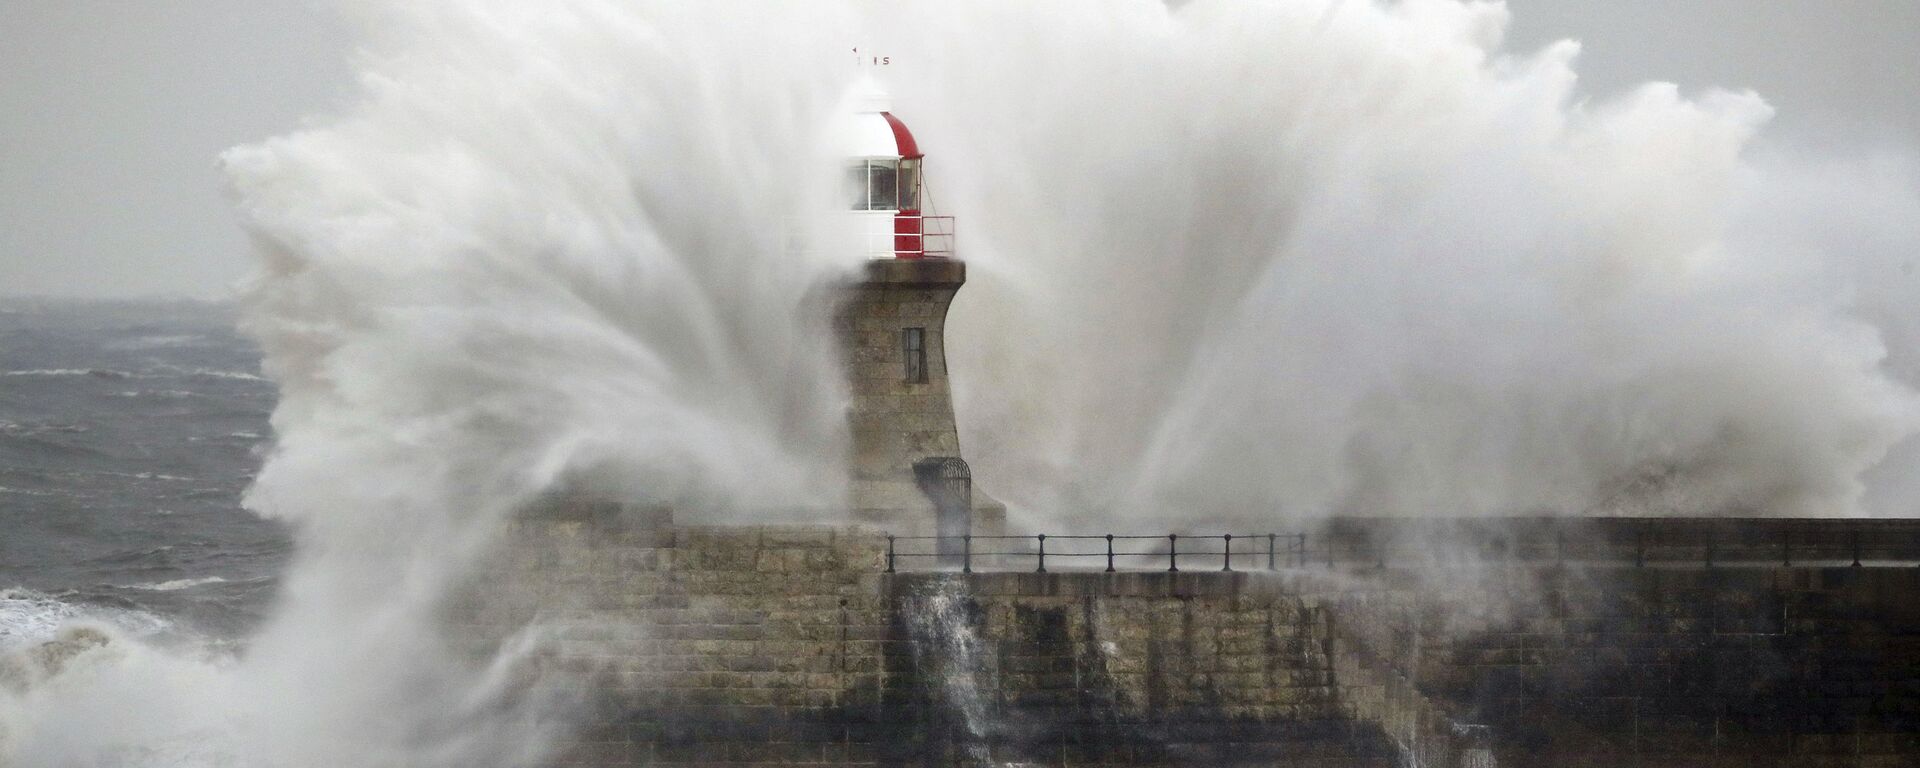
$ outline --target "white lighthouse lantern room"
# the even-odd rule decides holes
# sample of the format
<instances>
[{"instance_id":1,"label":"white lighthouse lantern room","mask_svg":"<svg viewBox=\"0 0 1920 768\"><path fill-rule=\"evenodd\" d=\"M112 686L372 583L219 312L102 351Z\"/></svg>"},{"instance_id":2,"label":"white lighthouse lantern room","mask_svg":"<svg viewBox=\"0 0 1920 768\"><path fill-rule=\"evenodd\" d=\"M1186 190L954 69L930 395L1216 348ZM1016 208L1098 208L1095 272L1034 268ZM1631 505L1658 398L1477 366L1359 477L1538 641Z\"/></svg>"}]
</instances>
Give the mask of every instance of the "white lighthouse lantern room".
<instances>
[{"instance_id":1,"label":"white lighthouse lantern room","mask_svg":"<svg viewBox=\"0 0 1920 768\"><path fill-rule=\"evenodd\" d=\"M849 140L846 190L851 208L859 222L858 231L865 253L871 258L919 259L953 257L953 217L932 215L924 186L925 157L905 123L891 113L888 97L870 78L861 83L852 124L847 134Z\"/></svg>"}]
</instances>

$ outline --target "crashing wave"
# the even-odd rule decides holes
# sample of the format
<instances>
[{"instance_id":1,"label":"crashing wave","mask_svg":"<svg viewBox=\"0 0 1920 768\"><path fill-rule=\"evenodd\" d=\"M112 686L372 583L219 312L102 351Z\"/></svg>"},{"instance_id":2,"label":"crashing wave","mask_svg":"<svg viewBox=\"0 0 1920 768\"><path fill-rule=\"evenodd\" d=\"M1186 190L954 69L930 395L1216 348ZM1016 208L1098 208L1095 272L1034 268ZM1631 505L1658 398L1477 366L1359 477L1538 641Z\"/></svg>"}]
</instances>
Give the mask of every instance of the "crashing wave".
<instances>
[{"instance_id":1,"label":"crashing wave","mask_svg":"<svg viewBox=\"0 0 1920 768\"><path fill-rule=\"evenodd\" d=\"M18 694L58 674L78 656L108 644L112 640L107 631L95 626L77 626L63 630L50 639L24 648L5 656L0 656L0 689Z\"/></svg>"},{"instance_id":2,"label":"crashing wave","mask_svg":"<svg viewBox=\"0 0 1920 768\"><path fill-rule=\"evenodd\" d=\"M22 588L0 589L0 652L54 639L63 628L82 622L90 622L113 627L134 637L148 637L158 635L173 628L174 622L152 613L129 608L117 608L71 603L49 594Z\"/></svg>"},{"instance_id":3,"label":"crashing wave","mask_svg":"<svg viewBox=\"0 0 1920 768\"><path fill-rule=\"evenodd\" d=\"M152 583L130 585L126 588L149 591L177 591L212 584L227 583L228 579L216 576L197 578L181 579Z\"/></svg>"},{"instance_id":4,"label":"crashing wave","mask_svg":"<svg viewBox=\"0 0 1920 768\"><path fill-rule=\"evenodd\" d=\"M13 377L56 377L85 376L106 379L124 379L133 377L133 374L123 371L107 369L29 369L0 372L0 376Z\"/></svg>"}]
</instances>

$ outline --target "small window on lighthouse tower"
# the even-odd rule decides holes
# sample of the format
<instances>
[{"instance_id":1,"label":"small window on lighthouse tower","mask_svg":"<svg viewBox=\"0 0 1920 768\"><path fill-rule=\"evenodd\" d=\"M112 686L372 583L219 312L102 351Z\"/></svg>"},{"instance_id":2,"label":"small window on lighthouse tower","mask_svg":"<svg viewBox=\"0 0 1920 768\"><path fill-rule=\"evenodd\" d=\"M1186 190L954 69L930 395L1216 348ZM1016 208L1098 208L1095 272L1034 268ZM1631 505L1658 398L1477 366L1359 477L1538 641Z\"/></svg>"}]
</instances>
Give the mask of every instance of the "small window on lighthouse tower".
<instances>
[{"instance_id":1,"label":"small window on lighthouse tower","mask_svg":"<svg viewBox=\"0 0 1920 768\"><path fill-rule=\"evenodd\" d=\"M927 372L924 328L904 328L903 335L903 347L905 366L905 380L909 383L927 383Z\"/></svg>"}]
</instances>

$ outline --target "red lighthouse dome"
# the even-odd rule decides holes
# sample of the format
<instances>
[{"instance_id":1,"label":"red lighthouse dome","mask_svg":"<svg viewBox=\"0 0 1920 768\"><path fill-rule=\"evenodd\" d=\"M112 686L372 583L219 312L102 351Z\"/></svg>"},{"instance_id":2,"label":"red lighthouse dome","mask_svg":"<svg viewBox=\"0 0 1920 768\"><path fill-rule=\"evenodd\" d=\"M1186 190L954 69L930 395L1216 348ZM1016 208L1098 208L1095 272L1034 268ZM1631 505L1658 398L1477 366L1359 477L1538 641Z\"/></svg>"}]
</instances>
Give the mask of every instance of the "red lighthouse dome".
<instances>
[{"instance_id":1,"label":"red lighthouse dome","mask_svg":"<svg viewBox=\"0 0 1920 768\"><path fill-rule=\"evenodd\" d=\"M924 179L924 155L907 125L890 111L887 97L870 79L862 81L849 138L848 190L851 208L861 219L869 257L911 259L952 257L952 217L928 215Z\"/></svg>"}]
</instances>

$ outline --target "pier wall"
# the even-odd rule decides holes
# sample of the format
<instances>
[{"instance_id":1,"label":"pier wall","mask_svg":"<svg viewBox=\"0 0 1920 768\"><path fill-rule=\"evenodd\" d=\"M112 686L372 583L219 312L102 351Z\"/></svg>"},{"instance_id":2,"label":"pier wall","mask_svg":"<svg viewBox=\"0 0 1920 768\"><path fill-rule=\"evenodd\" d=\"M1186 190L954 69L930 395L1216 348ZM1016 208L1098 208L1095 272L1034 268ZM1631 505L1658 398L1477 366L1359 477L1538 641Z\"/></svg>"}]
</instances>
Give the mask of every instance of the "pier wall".
<instances>
[{"instance_id":1,"label":"pier wall","mask_svg":"<svg viewBox=\"0 0 1920 768\"><path fill-rule=\"evenodd\" d=\"M885 539L870 533L824 526L724 527L675 526L611 515L521 519L504 532L501 553L450 612L453 632L470 639L483 655L517 632L537 632L537 675L593 692L578 729L567 737L553 764L568 766L877 765L874 745L881 739L874 717L882 682L888 613L879 585Z\"/></svg>"},{"instance_id":2,"label":"pier wall","mask_svg":"<svg viewBox=\"0 0 1920 768\"><path fill-rule=\"evenodd\" d=\"M1123 766L1228 765L1299 766L1487 765L1562 766L1887 766L1920 764L1920 568L1876 567L1575 567L1526 565L1410 571L1297 569L1274 572L884 574L885 538L870 529L818 526L697 527L611 512L516 521L504 535L501 554L447 614L454 635L473 645L477 658L533 626L538 671L592 693L554 764L576 766L970 765Z\"/></svg>"},{"instance_id":3,"label":"pier wall","mask_svg":"<svg viewBox=\"0 0 1920 768\"><path fill-rule=\"evenodd\" d=\"M1373 666L1414 687L1458 722L1485 725L1487 742L1503 766L1780 766L1920 766L1920 569L1909 567L1507 569L1446 578L1405 574L1376 580L1403 584L1338 594L1334 612L1353 621L1355 632L1338 632L1356 644L1390 638ZM1362 616L1390 629L1361 632Z\"/></svg>"},{"instance_id":4,"label":"pier wall","mask_svg":"<svg viewBox=\"0 0 1920 768\"><path fill-rule=\"evenodd\" d=\"M539 671L593 691L592 705L555 759L555 765L750 766L797 765L890 766L1020 764L1063 766L1248 765L1325 768L1392 766L1391 750L1376 728L1356 719L1334 670L1327 613L1256 577L1215 574L883 574L885 538L872 530L818 526L704 527L640 524L616 517L532 519L514 522L496 561L447 615L453 631L482 656L531 625L539 634Z\"/></svg>"}]
</instances>

